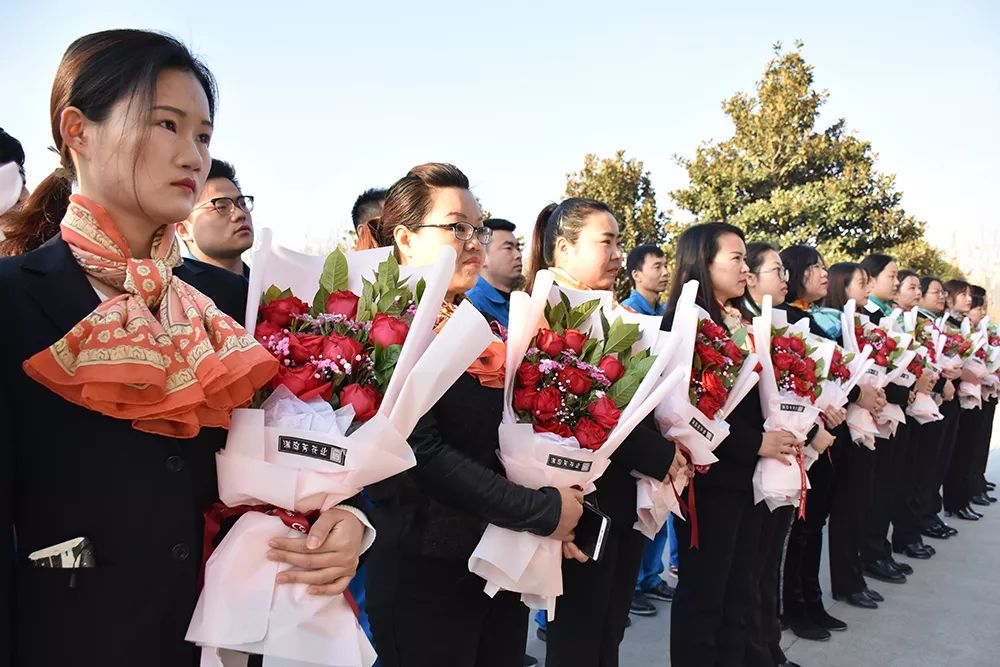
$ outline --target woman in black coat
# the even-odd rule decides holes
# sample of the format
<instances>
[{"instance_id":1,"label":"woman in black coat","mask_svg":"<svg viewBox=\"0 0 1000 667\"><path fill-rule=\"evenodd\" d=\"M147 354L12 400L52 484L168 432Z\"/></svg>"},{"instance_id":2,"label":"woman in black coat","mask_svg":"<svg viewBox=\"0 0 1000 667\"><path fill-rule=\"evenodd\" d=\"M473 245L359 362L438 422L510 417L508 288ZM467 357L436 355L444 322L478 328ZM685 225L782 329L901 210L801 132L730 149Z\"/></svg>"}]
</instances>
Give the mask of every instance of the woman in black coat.
<instances>
[{"instance_id":1,"label":"woman in black coat","mask_svg":"<svg viewBox=\"0 0 1000 667\"><path fill-rule=\"evenodd\" d=\"M501 591L491 598L484 592L485 580L469 572L468 561L488 524L568 541L582 512L582 493L572 489L529 489L507 480L497 454L499 426L503 410L503 361L487 355L488 362L474 364L420 421L409 439L418 464L412 470L368 488L378 537L367 564L368 611L380 660L385 667L433 665L519 667L523 664L529 614L518 594ZM466 176L453 165L432 163L417 166L389 189L381 218L370 231L375 244L393 244L403 264L432 263L443 244L456 249L456 266L441 315L445 319L476 281L483 256L483 246L491 240Z\"/></svg>"},{"instance_id":2,"label":"woman in black coat","mask_svg":"<svg viewBox=\"0 0 1000 667\"><path fill-rule=\"evenodd\" d=\"M677 522L681 572L671 611L671 664L677 667L743 666L756 600L754 570L760 545L763 515L753 504L752 476L760 455L781 459L796 452L795 436L786 432L765 432L758 390L754 387L727 418L731 433L713 452L718 459L707 472L693 477L699 528L699 547L693 548L690 522ZM683 285L691 279L699 280L698 304L731 333L745 326L737 308L730 303L743 298L747 280L746 252L742 231L726 223L708 223L691 226L679 237L670 304L676 304ZM670 330L674 314L671 309L664 318L664 329ZM685 501L690 500L691 484L684 492Z\"/></svg>"},{"instance_id":3,"label":"woman in black coat","mask_svg":"<svg viewBox=\"0 0 1000 667\"><path fill-rule=\"evenodd\" d=\"M164 35L132 30L116 30L84 36L71 45L59 67L51 100L53 136L63 166L39 185L22 209L6 221L11 248L56 234L37 251L0 261L0 306L9 315L0 335L0 524L10 526L9 544L0 551L0 664L23 666L78 664L116 667L197 665L198 649L184 640L198 594L203 542L203 514L217 498L215 452L225 444L225 431L216 427L274 373L274 360L238 325L246 306L246 281L216 269L193 271L182 265L172 234L173 224L188 215L208 172L214 88L210 72L179 43ZM334 508L316 522L350 539L327 538L319 549L306 550L303 538L273 549L272 558L300 566L282 576L325 588L342 578L341 591L356 568L364 526L354 513ZM154 318L163 325L158 350L184 350L204 363L218 360L218 347L186 349L184 331L213 328L229 353L223 375L235 392L228 405L197 403L200 414L185 422L162 406L183 390L211 391L178 351L177 373L138 331ZM38 567L30 554L79 538L90 541L93 567ZM93 404L58 372L70 377L77 372L97 371L88 391L123 397L118 404ZM161 305L184 294L200 305L179 324L176 312ZM136 386L126 368L158 368L166 379ZM159 386L166 399L131 403L128 396ZM137 407L159 419L125 417L124 409ZM237 394L236 369L254 378ZM70 178L79 182L79 194L69 203ZM96 327L90 339L80 336L90 326Z\"/></svg>"}]
</instances>

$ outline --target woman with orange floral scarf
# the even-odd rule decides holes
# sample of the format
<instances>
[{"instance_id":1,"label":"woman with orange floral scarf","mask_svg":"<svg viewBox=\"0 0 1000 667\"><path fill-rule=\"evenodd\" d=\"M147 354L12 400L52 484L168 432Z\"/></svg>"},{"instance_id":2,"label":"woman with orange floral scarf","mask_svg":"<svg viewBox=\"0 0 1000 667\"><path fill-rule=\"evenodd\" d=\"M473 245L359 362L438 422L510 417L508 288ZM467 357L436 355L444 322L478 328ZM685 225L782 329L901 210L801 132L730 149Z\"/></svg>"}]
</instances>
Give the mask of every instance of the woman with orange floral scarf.
<instances>
[{"instance_id":1,"label":"woman with orange floral scarf","mask_svg":"<svg viewBox=\"0 0 1000 667\"><path fill-rule=\"evenodd\" d=\"M189 214L208 172L216 89L210 72L174 38L137 30L114 30L83 36L69 47L60 64L51 95L51 124L61 164L8 222L8 242L51 239L35 251L0 261L0 306L7 315L0 346L0 524L11 527L17 546L0 548L0 663L18 665L97 664L115 667L196 665L199 651L183 639L198 595L203 536L203 512L218 498L214 454L224 443L231 410L246 403L275 372L276 364L231 315L241 318L246 304L245 281L222 271L190 272L182 264L173 224ZM340 592L354 572L365 527L355 511L332 508L317 518L308 537L270 544L269 558L298 566L278 580L308 583L313 593ZM73 180L80 194L69 197Z\"/></svg>"},{"instance_id":2,"label":"woman with orange floral scarf","mask_svg":"<svg viewBox=\"0 0 1000 667\"><path fill-rule=\"evenodd\" d=\"M571 489L528 489L507 480L496 453L502 412L505 347L498 339L417 425L409 440L418 462L414 469L367 489L374 506L372 514L379 536L367 564L368 609L377 651L385 667L436 665L463 667L522 667L527 629L527 612L517 593L501 592L491 598L483 592L485 581L469 572L468 561L488 523L569 541L582 511L582 494ZM393 245L402 264L432 263L443 244L456 249L456 266L441 315L446 319L476 281L483 261L483 246L491 241L492 231L483 225L482 216L465 175L453 165L433 163L417 166L389 189L381 218L368 226L369 245Z\"/></svg>"}]
</instances>

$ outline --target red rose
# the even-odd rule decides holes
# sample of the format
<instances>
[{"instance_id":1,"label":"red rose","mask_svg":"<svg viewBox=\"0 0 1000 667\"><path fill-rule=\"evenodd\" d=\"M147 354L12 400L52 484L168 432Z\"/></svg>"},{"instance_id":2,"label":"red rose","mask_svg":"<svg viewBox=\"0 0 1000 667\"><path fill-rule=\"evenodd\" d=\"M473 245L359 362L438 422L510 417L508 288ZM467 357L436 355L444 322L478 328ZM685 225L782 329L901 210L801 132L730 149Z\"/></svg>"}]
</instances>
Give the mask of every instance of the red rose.
<instances>
[{"instance_id":1,"label":"red rose","mask_svg":"<svg viewBox=\"0 0 1000 667\"><path fill-rule=\"evenodd\" d=\"M790 349L800 355L806 355L806 347L802 339L797 337L789 337L788 342Z\"/></svg>"},{"instance_id":2,"label":"red rose","mask_svg":"<svg viewBox=\"0 0 1000 667\"><path fill-rule=\"evenodd\" d=\"M713 419L718 411L721 409L722 405L717 399L710 394L705 394L698 399L697 407L708 419Z\"/></svg>"},{"instance_id":3,"label":"red rose","mask_svg":"<svg viewBox=\"0 0 1000 667\"><path fill-rule=\"evenodd\" d=\"M334 361L342 359L347 361L348 363L353 364L357 361L357 356L361 355L364 349L362 344L356 340L352 338L333 333L323 339L320 354L326 359Z\"/></svg>"},{"instance_id":4,"label":"red rose","mask_svg":"<svg viewBox=\"0 0 1000 667\"><path fill-rule=\"evenodd\" d=\"M541 374L537 365L527 361L523 361L518 368L516 377L519 385L523 387L533 388L537 387L541 379Z\"/></svg>"},{"instance_id":5,"label":"red rose","mask_svg":"<svg viewBox=\"0 0 1000 667\"><path fill-rule=\"evenodd\" d=\"M371 327L369 335L369 340L374 343L378 343L383 349L387 348L392 345L402 345L405 340L409 330L408 325L399 319L382 313L377 313Z\"/></svg>"},{"instance_id":6,"label":"red rose","mask_svg":"<svg viewBox=\"0 0 1000 667\"><path fill-rule=\"evenodd\" d=\"M702 332L709 338L715 340L726 337L727 333L725 329L711 320L703 320L701 328Z\"/></svg>"},{"instance_id":7,"label":"red rose","mask_svg":"<svg viewBox=\"0 0 1000 667\"><path fill-rule=\"evenodd\" d=\"M775 368L782 371L790 371L794 365L796 359L787 353L781 352L775 354L772 361Z\"/></svg>"},{"instance_id":8,"label":"red rose","mask_svg":"<svg viewBox=\"0 0 1000 667\"><path fill-rule=\"evenodd\" d=\"M724 349L725 356L734 362L739 362L742 360L743 356L742 350L730 339L725 342Z\"/></svg>"},{"instance_id":9,"label":"red rose","mask_svg":"<svg viewBox=\"0 0 1000 667\"><path fill-rule=\"evenodd\" d=\"M550 432L560 436L568 438L573 436L573 432L566 424L553 418L533 425L533 430L536 432Z\"/></svg>"},{"instance_id":10,"label":"red rose","mask_svg":"<svg viewBox=\"0 0 1000 667\"><path fill-rule=\"evenodd\" d=\"M695 353L701 361L703 366L713 366L722 367L725 363L725 359L712 345L698 344L695 347Z\"/></svg>"},{"instance_id":11,"label":"red rose","mask_svg":"<svg viewBox=\"0 0 1000 667\"><path fill-rule=\"evenodd\" d=\"M336 314L343 315L352 320L356 318L359 297L352 292L346 290L332 293L327 299L325 309L327 314Z\"/></svg>"},{"instance_id":12,"label":"red rose","mask_svg":"<svg viewBox=\"0 0 1000 667\"><path fill-rule=\"evenodd\" d=\"M280 326L271 322L263 321L256 324L254 335L256 339L261 345L268 346L268 340L273 336L284 337L284 329Z\"/></svg>"},{"instance_id":13,"label":"red rose","mask_svg":"<svg viewBox=\"0 0 1000 667\"><path fill-rule=\"evenodd\" d=\"M593 380L590 375L575 367L571 366L567 366L558 372L558 381L573 394L578 395L586 394L593 387Z\"/></svg>"},{"instance_id":14,"label":"red rose","mask_svg":"<svg viewBox=\"0 0 1000 667\"><path fill-rule=\"evenodd\" d=\"M617 425L621 415L621 411L611 399L606 396L602 397L588 406L587 411L591 418L601 427L608 430L612 429Z\"/></svg>"},{"instance_id":15,"label":"red rose","mask_svg":"<svg viewBox=\"0 0 1000 667\"><path fill-rule=\"evenodd\" d=\"M607 441L608 432L592 420L586 417L582 417L578 422L576 426L573 430L573 434L583 448L590 450L596 450Z\"/></svg>"},{"instance_id":16,"label":"red rose","mask_svg":"<svg viewBox=\"0 0 1000 667\"><path fill-rule=\"evenodd\" d=\"M356 421L362 422L370 420L377 412L382 400L382 396L377 390L370 386L354 383L344 387L339 394L341 408L350 405L354 407Z\"/></svg>"},{"instance_id":17,"label":"red rose","mask_svg":"<svg viewBox=\"0 0 1000 667\"><path fill-rule=\"evenodd\" d=\"M727 396L728 392L723 382L720 377L708 371L704 371L701 376L701 384L704 391L715 398L721 405Z\"/></svg>"},{"instance_id":18,"label":"red rose","mask_svg":"<svg viewBox=\"0 0 1000 667\"><path fill-rule=\"evenodd\" d=\"M529 412L534 408L537 392L534 387L523 388L515 389L513 397L513 406L516 411Z\"/></svg>"},{"instance_id":19,"label":"red rose","mask_svg":"<svg viewBox=\"0 0 1000 667\"><path fill-rule=\"evenodd\" d=\"M579 331L572 329L566 329L563 335L566 348L570 349L577 355L581 355L584 345L588 341L588 337Z\"/></svg>"},{"instance_id":20,"label":"red rose","mask_svg":"<svg viewBox=\"0 0 1000 667\"><path fill-rule=\"evenodd\" d=\"M540 329L536 337L536 346L545 354L550 357L555 358L562 352L565 347L565 342L560 335L548 329Z\"/></svg>"},{"instance_id":21,"label":"red rose","mask_svg":"<svg viewBox=\"0 0 1000 667\"><path fill-rule=\"evenodd\" d=\"M286 366L279 366L278 373L272 380L271 387L276 388L282 385L286 386L291 392L305 401L318 396L328 401L332 395L332 384L324 379L318 369L310 363L298 368Z\"/></svg>"},{"instance_id":22,"label":"red rose","mask_svg":"<svg viewBox=\"0 0 1000 667\"><path fill-rule=\"evenodd\" d=\"M304 302L293 296L283 298L274 300L267 304L259 306L259 317L266 321L281 327L287 327L296 316L309 313L309 306Z\"/></svg>"},{"instance_id":23,"label":"red rose","mask_svg":"<svg viewBox=\"0 0 1000 667\"><path fill-rule=\"evenodd\" d=\"M324 340L324 336L304 334L291 334L288 336L289 350L289 358L296 364L303 364L309 361L310 359L319 355Z\"/></svg>"},{"instance_id":24,"label":"red rose","mask_svg":"<svg viewBox=\"0 0 1000 667\"><path fill-rule=\"evenodd\" d=\"M880 366L884 367L888 367L889 363L889 360L887 356L884 352L881 351L876 354L875 359L875 363Z\"/></svg>"},{"instance_id":25,"label":"red rose","mask_svg":"<svg viewBox=\"0 0 1000 667\"><path fill-rule=\"evenodd\" d=\"M606 355L597 363L597 368L602 371L609 382L613 383L620 379L624 374L624 366L614 355Z\"/></svg>"},{"instance_id":26,"label":"red rose","mask_svg":"<svg viewBox=\"0 0 1000 667\"><path fill-rule=\"evenodd\" d=\"M562 406L562 396L558 389L551 387L545 387L538 392L536 398L533 413L534 417L537 422L544 422L553 419L557 410Z\"/></svg>"}]
</instances>

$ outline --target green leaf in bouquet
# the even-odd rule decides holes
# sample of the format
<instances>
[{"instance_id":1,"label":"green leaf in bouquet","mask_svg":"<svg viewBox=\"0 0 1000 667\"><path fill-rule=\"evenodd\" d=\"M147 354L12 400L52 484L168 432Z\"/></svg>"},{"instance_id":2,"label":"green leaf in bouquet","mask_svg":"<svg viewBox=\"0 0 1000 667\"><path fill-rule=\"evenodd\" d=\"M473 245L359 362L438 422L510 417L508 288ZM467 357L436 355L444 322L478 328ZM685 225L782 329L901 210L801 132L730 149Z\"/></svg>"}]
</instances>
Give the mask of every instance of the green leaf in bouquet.
<instances>
[{"instance_id":1,"label":"green leaf in bouquet","mask_svg":"<svg viewBox=\"0 0 1000 667\"><path fill-rule=\"evenodd\" d=\"M369 321L374 319L374 299L375 287L373 283L362 277L362 284L363 284L361 297L358 304L357 317L357 321Z\"/></svg>"},{"instance_id":2,"label":"green leaf in bouquet","mask_svg":"<svg viewBox=\"0 0 1000 667\"><path fill-rule=\"evenodd\" d=\"M603 336L606 341L609 336L610 332L610 324L607 319L605 315L603 310L600 310L599 313Z\"/></svg>"},{"instance_id":3,"label":"green leaf in bouquet","mask_svg":"<svg viewBox=\"0 0 1000 667\"><path fill-rule=\"evenodd\" d=\"M565 322L568 312L565 304L561 301L548 309L547 318L551 329L557 333L561 333L566 329Z\"/></svg>"},{"instance_id":4,"label":"green leaf in bouquet","mask_svg":"<svg viewBox=\"0 0 1000 667\"><path fill-rule=\"evenodd\" d=\"M326 312L326 304L331 292L321 285L314 297L312 308L312 315L319 315Z\"/></svg>"},{"instance_id":5,"label":"green leaf in bouquet","mask_svg":"<svg viewBox=\"0 0 1000 667\"><path fill-rule=\"evenodd\" d=\"M423 297L426 287L426 282L422 277L417 282L414 293L415 301L418 305Z\"/></svg>"},{"instance_id":6,"label":"green leaf in bouquet","mask_svg":"<svg viewBox=\"0 0 1000 667\"><path fill-rule=\"evenodd\" d=\"M266 289L262 296L262 305L266 305L276 300L289 297L293 295L291 289L282 289L274 285L272 285Z\"/></svg>"},{"instance_id":7,"label":"green leaf in bouquet","mask_svg":"<svg viewBox=\"0 0 1000 667\"><path fill-rule=\"evenodd\" d=\"M383 349L377 345L373 354L374 371L377 384L382 388L386 387L398 361L402 345L392 345Z\"/></svg>"},{"instance_id":8,"label":"green leaf in bouquet","mask_svg":"<svg viewBox=\"0 0 1000 667\"><path fill-rule=\"evenodd\" d=\"M607 393L608 397L615 402L616 406L620 409L624 408L631 400L643 379L651 367L653 362L653 358L647 358L639 362L616 382L611 386Z\"/></svg>"},{"instance_id":9,"label":"green leaf in bouquet","mask_svg":"<svg viewBox=\"0 0 1000 667\"><path fill-rule=\"evenodd\" d=\"M579 329L600 305L600 300L594 300L585 302L575 307L569 309L567 318L566 327L572 329Z\"/></svg>"},{"instance_id":10,"label":"green leaf in bouquet","mask_svg":"<svg viewBox=\"0 0 1000 667\"><path fill-rule=\"evenodd\" d=\"M382 312L395 317L401 315L408 305L409 295L409 291L404 288L402 289L396 289L385 292L379 300L377 311Z\"/></svg>"},{"instance_id":11,"label":"green leaf in bouquet","mask_svg":"<svg viewBox=\"0 0 1000 667\"><path fill-rule=\"evenodd\" d=\"M584 345L580 358L591 365L596 365L601 358L603 349L601 342L596 339L590 338Z\"/></svg>"},{"instance_id":12,"label":"green leaf in bouquet","mask_svg":"<svg viewBox=\"0 0 1000 667\"><path fill-rule=\"evenodd\" d=\"M826 375L825 368L826 366L825 359L821 359L816 363L816 367L815 372L818 379Z\"/></svg>"},{"instance_id":13,"label":"green leaf in bouquet","mask_svg":"<svg viewBox=\"0 0 1000 667\"><path fill-rule=\"evenodd\" d=\"M320 278L319 285L329 293L327 294L348 289L348 262L344 253L340 250L336 249L326 257Z\"/></svg>"},{"instance_id":14,"label":"green leaf in bouquet","mask_svg":"<svg viewBox=\"0 0 1000 667\"><path fill-rule=\"evenodd\" d=\"M631 347L629 347L624 350L618 353L618 358L625 368L626 373L632 358Z\"/></svg>"},{"instance_id":15,"label":"green leaf in bouquet","mask_svg":"<svg viewBox=\"0 0 1000 667\"><path fill-rule=\"evenodd\" d=\"M604 355L619 353L631 348L631 346L641 338L641 333L639 325L634 323L624 323L620 317L610 327L605 340L604 351Z\"/></svg>"},{"instance_id":16,"label":"green leaf in bouquet","mask_svg":"<svg viewBox=\"0 0 1000 667\"><path fill-rule=\"evenodd\" d=\"M732 335L733 342L740 348L744 350L746 349L746 340L750 330L744 327L739 327Z\"/></svg>"},{"instance_id":17,"label":"green leaf in bouquet","mask_svg":"<svg viewBox=\"0 0 1000 667\"><path fill-rule=\"evenodd\" d=\"M399 264L391 253L388 258L379 264L377 275L377 286L380 293L394 290L399 279Z\"/></svg>"}]
</instances>

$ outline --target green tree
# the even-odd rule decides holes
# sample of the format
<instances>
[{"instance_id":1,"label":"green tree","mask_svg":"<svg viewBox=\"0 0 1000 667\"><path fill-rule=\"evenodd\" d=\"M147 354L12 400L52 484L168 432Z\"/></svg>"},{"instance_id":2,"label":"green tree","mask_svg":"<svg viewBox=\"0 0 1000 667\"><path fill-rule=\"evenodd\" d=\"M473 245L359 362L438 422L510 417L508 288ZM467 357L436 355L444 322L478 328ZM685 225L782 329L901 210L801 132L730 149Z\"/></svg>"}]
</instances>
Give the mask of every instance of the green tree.
<instances>
[{"instance_id":1,"label":"green tree","mask_svg":"<svg viewBox=\"0 0 1000 667\"><path fill-rule=\"evenodd\" d=\"M925 240L921 238L902 243L887 251L896 261L900 268L911 269L923 275L932 275L937 276L944 280L955 278L965 279L965 275L959 267L945 258L940 251Z\"/></svg>"},{"instance_id":2,"label":"green tree","mask_svg":"<svg viewBox=\"0 0 1000 667\"><path fill-rule=\"evenodd\" d=\"M813 68L801 57L802 42L797 42L794 50L785 53L778 43L754 94L738 93L722 103L723 110L734 123L734 136L718 143L702 143L692 159L676 158L688 171L690 186L670 193L680 206L694 213L698 220L723 220L744 228L749 237L781 244L808 243L819 248L827 262L856 259L871 252L885 252L921 240L925 225L904 211L893 175L879 173L871 144L848 131L844 118L821 131L816 128L819 111L830 94L814 87Z\"/></svg>"},{"instance_id":3,"label":"green tree","mask_svg":"<svg viewBox=\"0 0 1000 667\"><path fill-rule=\"evenodd\" d=\"M586 154L583 167L579 172L567 174L565 197L586 197L596 199L607 204L614 213L620 227L622 247L625 254L638 245L646 243L657 244L669 251L669 242L680 227L672 221L669 214L658 209L650 175L642 161L635 158L627 159L624 150L619 150L611 158L600 158L593 154ZM626 297L631 289L629 277L622 270L616 282L615 290L619 299Z\"/></svg>"}]
</instances>

